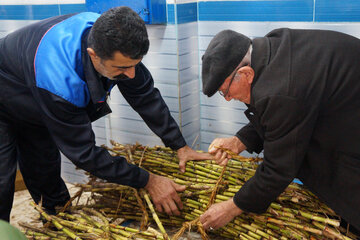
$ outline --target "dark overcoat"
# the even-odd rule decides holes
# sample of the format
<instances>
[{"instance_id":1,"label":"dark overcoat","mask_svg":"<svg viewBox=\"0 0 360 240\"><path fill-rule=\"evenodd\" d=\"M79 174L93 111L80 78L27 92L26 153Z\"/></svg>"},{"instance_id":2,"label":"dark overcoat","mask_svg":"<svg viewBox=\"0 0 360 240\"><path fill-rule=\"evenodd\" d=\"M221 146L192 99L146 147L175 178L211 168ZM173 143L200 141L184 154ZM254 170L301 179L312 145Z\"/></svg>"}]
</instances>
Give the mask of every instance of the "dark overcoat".
<instances>
[{"instance_id":1,"label":"dark overcoat","mask_svg":"<svg viewBox=\"0 0 360 240\"><path fill-rule=\"evenodd\" d=\"M242 210L259 213L265 211L273 200L297 177L314 193L338 214L358 229L360 229L360 39L334 31L277 29L262 38L254 38L251 65L255 72L251 93L251 101L245 114L251 122L236 134L247 147L249 152L259 152L264 149L264 161L257 170L255 175L242 187L235 197L235 202Z\"/></svg>"}]
</instances>

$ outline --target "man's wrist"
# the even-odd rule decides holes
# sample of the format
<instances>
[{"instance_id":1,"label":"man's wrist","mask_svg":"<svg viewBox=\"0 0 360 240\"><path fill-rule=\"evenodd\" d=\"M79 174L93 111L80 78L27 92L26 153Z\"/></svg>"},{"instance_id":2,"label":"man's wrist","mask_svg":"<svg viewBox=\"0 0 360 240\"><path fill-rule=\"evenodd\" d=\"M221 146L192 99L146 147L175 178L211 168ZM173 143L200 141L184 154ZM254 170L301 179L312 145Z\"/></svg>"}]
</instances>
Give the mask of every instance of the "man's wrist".
<instances>
[{"instance_id":1,"label":"man's wrist","mask_svg":"<svg viewBox=\"0 0 360 240\"><path fill-rule=\"evenodd\" d=\"M243 213L243 212L235 203L233 198L229 200L229 203L231 207L231 212L234 216L235 217Z\"/></svg>"},{"instance_id":2,"label":"man's wrist","mask_svg":"<svg viewBox=\"0 0 360 240\"><path fill-rule=\"evenodd\" d=\"M232 139L233 137L233 142L236 149L237 149L237 153L239 153L246 149L246 147L237 136L233 136Z\"/></svg>"},{"instance_id":3,"label":"man's wrist","mask_svg":"<svg viewBox=\"0 0 360 240\"><path fill-rule=\"evenodd\" d=\"M186 150L186 147L189 147L186 145L176 150L177 151L177 155L178 154Z\"/></svg>"},{"instance_id":4,"label":"man's wrist","mask_svg":"<svg viewBox=\"0 0 360 240\"><path fill-rule=\"evenodd\" d=\"M147 184L143 187L147 190L149 190L147 189L151 186L154 176L154 174L149 172L149 176Z\"/></svg>"}]
</instances>

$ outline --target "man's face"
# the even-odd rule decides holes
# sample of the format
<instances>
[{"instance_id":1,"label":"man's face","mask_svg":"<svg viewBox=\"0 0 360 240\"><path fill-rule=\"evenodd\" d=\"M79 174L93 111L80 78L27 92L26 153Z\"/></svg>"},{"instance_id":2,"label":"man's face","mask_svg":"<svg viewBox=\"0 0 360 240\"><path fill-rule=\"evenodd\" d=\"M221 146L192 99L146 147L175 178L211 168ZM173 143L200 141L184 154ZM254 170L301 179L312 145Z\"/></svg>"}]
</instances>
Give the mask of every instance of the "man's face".
<instances>
[{"instance_id":1,"label":"man's face","mask_svg":"<svg viewBox=\"0 0 360 240\"><path fill-rule=\"evenodd\" d=\"M226 100L229 101L233 99L243 102L250 105L251 84L254 76L254 72L252 68L248 66L245 66L238 69L227 77L222 85L220 86L219 91L221 95L223 95Z\"/></svg>"},{"instance_id":2,"label":"man's face","mask_svg":"<svg viewBox=\"0 0 360 240\"><path fill-rule=\"evenodd\" d=\"M108 78L112 80L121 80L129 78L135 78L135 66L143 59L135 59L135 60L125 56L119 52L115 52L112 59L108 59L106 60L102 59L96 55L92 48L88 48L88 52L93 64L95 69L99 73L103 76Z\"/></svg>"}]
</instances>

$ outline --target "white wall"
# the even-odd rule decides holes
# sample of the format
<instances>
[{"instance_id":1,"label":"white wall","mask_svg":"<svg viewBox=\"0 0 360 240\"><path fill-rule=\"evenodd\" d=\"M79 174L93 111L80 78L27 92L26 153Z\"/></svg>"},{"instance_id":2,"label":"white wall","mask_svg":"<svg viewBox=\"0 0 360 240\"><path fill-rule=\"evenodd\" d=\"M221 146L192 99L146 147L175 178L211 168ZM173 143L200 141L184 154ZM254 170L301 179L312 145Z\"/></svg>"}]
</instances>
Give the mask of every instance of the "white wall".
<instances>
[{"instance_id":1,"label":"white wall","mask_svg":"<svg viewBox=\"0 0 360 240\"><path fill-rule=\"evenodd\" d=\"M175 24L161 25L147 25L150 42L150 49L143 61L153 75L155 86L159 88L170 110L172 115L179 125L189 145L205 150L214 138L231 136L248 122L243 113L247 106L239 102L226 102L219 94L215 94L211 99L201 93L201 58L209 42L216 33L224 29L232 29L240 32L252 38L263 36L273 29L283 27L313 29L328 29L347 33L360 38L360 22L274 22L268 21L262 22L226 21L198 21L178 24L175 16ZM137 142L148 145L162 144L160 139L152 133L142 121L138 114L131 109L116 88L112 91L109 103L112 109L113 113L93 123L93 129L95 133L97 145L105 144L109 145L109 140L113 139L119 142L133 144ZM44 4L85 3L85 0L47 0L43 1L37 0L0 0L0 5L27 4ZM14 30L33 22L32 20L0 20L0 38ZM77 182L84 180L82 173L75 171L73 164L64 158L62 173L66 180ZM192 0L167 0L167 4L174 4L178 5L196 2Z\"/></svg>"}]
</instances>

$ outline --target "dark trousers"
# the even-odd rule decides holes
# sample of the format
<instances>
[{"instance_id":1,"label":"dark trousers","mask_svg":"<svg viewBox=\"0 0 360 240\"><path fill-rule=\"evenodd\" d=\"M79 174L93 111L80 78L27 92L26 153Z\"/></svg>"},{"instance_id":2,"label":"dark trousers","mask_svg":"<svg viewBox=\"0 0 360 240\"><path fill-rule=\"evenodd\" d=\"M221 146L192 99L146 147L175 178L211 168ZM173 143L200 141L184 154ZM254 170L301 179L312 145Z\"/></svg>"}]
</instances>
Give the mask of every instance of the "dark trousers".
<instances>
[{"instance_id":1,"label":"dark trousers","mask_svg":"<svg viewBox=\"0 0 360 240\"><path fill-rule=\"evenodd\" d=\"M55 206L63 206L70 198L67 188L60 175L61 169L61 159L59 151L46 128L39 126L30 125L22 122L18 122L5 114L3 111L0 111L0 219L9 221L10 212L12 207L14 191L14 183L16 174L17 164L19 165L26 186L35 202L38 203L42 198L42 205L49 213L55 213Z\"/></svg>"}]
</instances>

